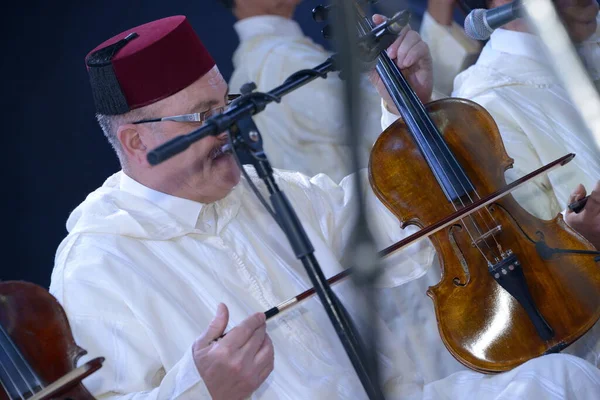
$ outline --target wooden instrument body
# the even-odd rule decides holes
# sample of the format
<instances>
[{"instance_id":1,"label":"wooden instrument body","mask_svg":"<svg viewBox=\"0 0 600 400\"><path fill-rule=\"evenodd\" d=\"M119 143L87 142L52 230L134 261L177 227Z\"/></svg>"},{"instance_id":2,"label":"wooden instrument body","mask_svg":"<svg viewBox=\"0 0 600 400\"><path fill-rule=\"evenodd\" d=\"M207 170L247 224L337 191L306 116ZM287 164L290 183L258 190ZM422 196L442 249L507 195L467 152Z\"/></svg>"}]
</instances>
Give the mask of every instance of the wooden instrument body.
<instances>
[{"instance_id":1,"label":"wooden instrument body","mask_svg":"<svg viewBox=\"0 0 600 400\"><path fill-rule=\"evenodd\" d=\"M87 352L76 345L73 338L67 318L60 304L51 294L42 288L31 283L14 281L0 283L0 323L31 368L37 375L45 386L54 382L76 368L77 360ZM85 400L94 398L80 382L64 389L65 390L50 398L64 400ZM0 386L0 400L10 400L9 395Z\"/></svg>"},{"instance_id":2,"label":"wooden instrument body","mask_svg":"<svg viewBox=\"0 0 600 400\"><path fill-rule=\"evenodd\" d=\"M433 299L440 335L448 350L462 363L472 369L486 373L506 371L547 352L559 351L583 335L600 317L600 268L590 256L558 254L547 260L541 259L533 242L543 240L549 247L592 250L593 246L567 226L560 214L552 221L541 220L526 212L510 195L488 208L491 214L482 211L478 221L487 221L490 227L501 225L501 231L495 235L504 250L510 249L520 261L532 297L543 317L555 331L551 340L542 340L522 306L494 280L486 262L465 229L475 230L471 219L465 218L462 223L436 233L431 239L436 250L442 270L441 281L426 292ZM414 225L424 227L444 218L456 210L447 199L401 118L382 133L372 149L369 167L371 184L377 196L399 220L403 226ZM506 152L495 122L485 109L473 102L461 99L446 99L426 104L426 109L479 194L483 197L506 185L504 174L513 162ZM491 238L486 242L493 246Z\"/></svg>"}]
</instances>

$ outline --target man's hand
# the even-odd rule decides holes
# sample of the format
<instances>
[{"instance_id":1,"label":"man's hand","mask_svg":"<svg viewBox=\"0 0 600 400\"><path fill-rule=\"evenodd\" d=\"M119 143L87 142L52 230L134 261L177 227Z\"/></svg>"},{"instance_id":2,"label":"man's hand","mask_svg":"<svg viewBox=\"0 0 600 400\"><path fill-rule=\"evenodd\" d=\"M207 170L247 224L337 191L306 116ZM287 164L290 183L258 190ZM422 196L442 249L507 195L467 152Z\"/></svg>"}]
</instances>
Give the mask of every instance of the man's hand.
<instances>
[{"instance_id":1,"label":"man's hand","mask_svg":"<svg viewBox=\"0 0 600 400\"><path fill-rule=\"evenodd\" d=\"M433 88L433 83L432 60L427 44L423 41L418 33L412 30L408 26L403 29L398 38L387 50L387 53L400 69L404 76L423 103L430 102ZM380 95L384 100L389 110L399 116L399 113L379 76L374 69L370 74L371 81L376 87ZM373 20L375 24L379 24L385 21L386 17L379 15L374 15Z\"/></svg>"},{"instance_id":2,"label":"man's hand","mask_svg":"<svg viewBox=\"0 0 600 400\"><path fill-rule=\"evenodd\" d=\"M274 366L274 349L270 338L266 333L265 313L257 313L244 320L241 324L234 328L222 339L214 341L222 335L227 325L229 316L227 306L220 304L215 318L204 333L193 345L193 353L196 366L214 400L235 400L248 398L262 384L272 371Z\"/></svg>"},{"instance_id":3,"label":"man's hand","mask_svg":"<svg viewBox=\"0 0 600 400\"><path fill-rule=\"evenodd\" d=\"M584 41L596 31L597 27L596 18L599 10L599 6L597 0L555 0L556 8L572 39L576 43Z\"/></svg>"},{"instance_id":4,"label":"man's hand","mask_svg":"<svg viewBox=\"0 0 600 400\"><path fill-rule=\"evenodd\" d=\"M600 180L589 197L583 210L577 214L569 209L566 212L566 221L572 228L578 232L594 245L600 251ZM581 199L586 196L586 189L580 184L571 195L569 200L569 204L573 202Z\"/></svg>"}]
</instances>

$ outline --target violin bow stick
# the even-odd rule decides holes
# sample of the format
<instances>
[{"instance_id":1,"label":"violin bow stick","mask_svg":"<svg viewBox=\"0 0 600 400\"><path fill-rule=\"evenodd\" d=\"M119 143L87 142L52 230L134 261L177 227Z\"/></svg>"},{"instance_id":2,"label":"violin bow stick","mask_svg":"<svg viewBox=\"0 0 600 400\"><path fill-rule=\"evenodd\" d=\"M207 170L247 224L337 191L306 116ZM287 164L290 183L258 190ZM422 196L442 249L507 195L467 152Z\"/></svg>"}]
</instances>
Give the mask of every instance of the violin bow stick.
<instances>
[{"instance_id":1,"label":"violin bow stick","mask_svg":"<svg viewBox=\"0 0 600 400\"><path fill-rule=\"evenodd\" d=\"M54 382L45 387L40 391L35 393L33 396L28 398L30 400L47 400L56 396L56 395L69 389L97 370L100 369L104 360L104 357L98 357L89 361L83 365L71 371Z\"/></svg>"},{"instance_id":2,"label":"violin bow stick","mask_svg":"<svg viewBox=\"0 0 600 400\"><path fill-rule=\"evenodd\" d=\"M546 174L551 171L557 168L565 165L575 157L575 154L570 153L528 174L497 191L455 212L438 222L428 226L398 242L380 251L379 256L384 257L428 237L437 232L451 225L469 215L513 192L533 179ZM300 294L281 303L264 312L267 320L313 296L316 292L314 288L310 288ZM333 285L350 275L352 269L348 268L327 280L328 284ZM226 332L218 338L224 338Z\"/></svg>"}]
</instances>

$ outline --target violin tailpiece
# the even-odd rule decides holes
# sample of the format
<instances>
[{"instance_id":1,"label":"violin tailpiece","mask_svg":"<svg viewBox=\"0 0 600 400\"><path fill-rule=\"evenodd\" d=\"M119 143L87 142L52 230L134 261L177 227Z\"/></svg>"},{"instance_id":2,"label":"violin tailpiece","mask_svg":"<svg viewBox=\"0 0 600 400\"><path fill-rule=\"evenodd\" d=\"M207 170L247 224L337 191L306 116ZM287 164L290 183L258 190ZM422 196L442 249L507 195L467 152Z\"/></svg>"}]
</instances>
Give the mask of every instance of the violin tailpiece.
<instances>
[{"instance_id":1,"label":"violin tailpiece","mask_svg":"<svg viewBox=\"0 0 600 400\"><path fill-rule=\"evenodd\" d=\"M489 267L489 271L498 284L500 284L511 296L517 300L525 310L541 339L545 341L550 340L554 335L554 331L543 317L536 305L531 295L520 263L515 254L511 252L509 256L496 264Z\"/></svg>"}]
</instances>

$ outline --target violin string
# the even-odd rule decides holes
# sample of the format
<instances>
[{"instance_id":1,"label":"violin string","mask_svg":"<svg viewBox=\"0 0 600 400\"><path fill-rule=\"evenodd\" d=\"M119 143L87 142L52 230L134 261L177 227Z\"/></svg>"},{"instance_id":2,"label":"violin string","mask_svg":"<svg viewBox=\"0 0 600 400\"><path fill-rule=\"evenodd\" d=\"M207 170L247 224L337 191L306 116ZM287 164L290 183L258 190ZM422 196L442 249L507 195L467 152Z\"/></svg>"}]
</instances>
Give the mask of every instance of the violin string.
<instances>
[{"instance_id":1,"label":"violin string","mask_svg":"<svg viewBox=\"0 0 600 400\"><path fill-rule=\"evenodd\" d=\"M458 163L452 154L447 144L439 131L432 122L428 115L428 114L423 105L420 101L415 101L416 104L421 114L420 117L423 123L423 115L427 116L425 123L430 135L434 135L440 139L446 151L451 153L453 161ZM473 203L473 200L457 175L457 172L451 167L456 178L461 184L462 188L468 196L471 203ZM494 231L491 235L501 256L503 252L499 243L498 244ZM491 231L486 219L481 215L481 211L476 212L483 220L487 230ZM499 224L486 206L485 208L495 225L498 226ZM441 150L447 163L449 161L444 152L440 147L439 143L435 142L439 150ZM476 188L473 187L475 195L480 199L482 199ZM462 169L460 170L462 177L468 180L468 177ZM482 233L478 228L477 224L474 223L480 234ZM411 96L416 97L414 93L409 93ZM433 128L433 134L431 131ZM487 241L485 241L485 242L487 246ZM464 208L464 203L462 205Z\"/></svg>"},{"instance_id":2,"label":"violin string","mask_svg":"<svg viewBox=\"0 0 600 400\"><path fill-rule=\"evenodd\" d=\"M470 236L471 240L487 262L489 263L489 261L479 246L475 241L475 239L469 228L467 224L463 220L463 225L468 235ZM472 215L469 215L468 218L472 220L473 225L478 232L481 238L482 234L479 228L475 222ZM373 25L369 19L366 17L362 19L366 26L372 29ZM379 57L390 62L394 66L396 65L389 58L386 53L382 53ZM361 25L359 19L359 29L360 33L364 34L366 32L366 28ZM419 119L422 126L424 121L421 114L417 113L414 117ZM419 101L414 101L419 107L422 112L426 112ZM443 168L442 171L448 181L451 182L448 175ZM434 152L429 143L425 140L427 145L435 157L436 157ZM452 201L451 203L455 211L458 210L455 204ZM465 206L460 196L459 199L463 207ZM412 95L409 89L407 92L408 95ZM468 193L463 186L463 190ZM454 171L455 175L456 177L456 172Z\"/></svg>"},{"instance_id":3,"label":"violin string","mask_svg":"<svg viewBox=\"0 0 600 400\"><path fill-rule=\"evenodd\" d=\"M430 119L424 120L423 115L424 114L428 116L421 102L417 98L415 102L420 109L421 113L417 112L419 113L414 117L419 119L422 126L425 122L425 126L430 136L434 137L430 131L432 123ZM476 241L467 224L461 219L464 227L470 237L473 244L479 251L488 264L491 265L490 261L488 259L479 245ZM464 191L467 195L472 204L473 200L464 186L461 181L458 177L457 172L451 167L452 172L455 176L461 185ZM472 215L470 213L469 218L478 232L480 236L478 237L482 237L483 235L479 227L475 221ZM368 18L364 18L363 21L368 27L372 28L374 26ZM434 157L438 163L437 157L433 151L430 143L426 140L425 140ZM386 53L382 53L380 57L387 58L387 60L391 62L394 67L395 65L389 58ZM487 240L483 239L484 243L492 253L495 251L490 248ZM444 169L442 171L448 181L452 182ZM459 197L460 202L462 207L466 207L461 197ZM408 94L416 97L413 91L412 94L409 86ZM364 35L365 28L360 26L359 22L359 27L363 32ZM453 202L451 202L456 212L458 210ZM448 163L448 160L443 151L442 154ZM435 129L434 130L441 138L441 134ZM438 143L436 143L439 151L441 149ZM427 120L429 120L430 124L427 124Z\"/></svg>"},{"instance_id":4,"label":"violin string","mask_svg":"<svg viewBox=\"0 0 600 400\"><path fill-rule=\"evenodd\" d=\"M12 348L13 352L17 354L23 363L33 379L38 386L42 389L44 388L44 384L40 380L33 370L30 365L16 346L2 326L0 324L0 329L3 335L7 340L9 344Z\"/></svg>"},{"instance_id":5,"label":"violin string","mask_svg":"<svg viewBox=\"0 0 600 400\"><path fill-rule=\"evenodd\" d=\"M451 164L445 152L449 152L453 161L458 162L452 154L441 133L430 118L422 103L416 98L415 104L417 105L419 111L418 116L427 129L427 131L434 141L437 149L441 151L443 157L450 166ZM451 170L454 176L460 184L462 189L466 193L471 204L473 203L473 199L466 189L458 175L458 173L455 169L451 167ZM481 238L482 235L481 230L471 215L470 218ZM482 217L480 210L476 214L480 216L484 222L486 228L488 232L491 230L485 218ZM461 168L460 171L462 177L468 180L469 178ZM500 246L496 240L494 232L492 236L496 243L496 247L500 250ZM473 187L475 194L480 198L481 198L476 188ZM459 198L462 207L466 207L460 196ZM442 169L443 173L450 183L446 171ZM484 242L488 248L493 252L486 240ZM432 151L434 158L439 162L434 152ZM416 97L415 93L409 93L411 96ZM435 142L435 135L440 140ZM432 150L431 145L427 143L431 151ZM444 147L443 149L440 145L440 141ZM489 209L486 208L489 214Z\"/></svg>"},{"instance_id":6,"label":"violin string","mask_svg":"<svg viewBox=\"0 0 600 400\"><path fill-rule=\"evenodd\" d=\"M493 215L488 207L484 207L484 208L487 213L490 217L492 221L492 224L496 226L501 226L501 225L496 219ZM495 235L497 234L493 233L492 233L491 237L492 236L496 245L501 256L504 252L501 246L497 240ZM480 194L476 191L475 192L475 196L476 195L478 200L482 199L481 198Z\"/></svg>"},{"instance_id":7,"label":"violin string","mask_svg":"<svg viewBox=\"0 0 600 400\"><path fill-rule=\"evenodd\" d=\"M19 357L22 361L28 371L35 382L35 383L40 389L40 390L44 388L44 384L42 383L29 364L15 345L13 341L9 338L9 342L13 349L13 350ZM3 333L6 337L8 337L7 333L2 329ZM32 388L32 393L36 393L35 392Z\"/></svg>"},{"instance_id":8,"label":"violin string","mask_svg":"<svg viewBox=\"0 0 600 400\"><path fill-rule=\"evenodd\" d=\"M428 115L423 105L409 87L407 94L413 97L418 108L416 118L420 119L421 125L425 125L427 131L432 139L435 139L434 135L437 135L444 145L446 151L450 152L450 151L439 131L435 127ZM476 246L488 263L489 261L480 248L473 235L470 231L465 221L461 220L465 229L471 238L472 242ZM468 197L470 202L473 203L473 200L459 178L457 172L454 168L450 168L455 177ZM483 237L483 232L475 220L472 213L468 217L471 221L475 229L479 235L479 237ZM431 151L436 162L440 163L429 142L424 140ZM438 142L436 142L436 146L442 153L445 160L451 165L443 150ZM483 239L484 243L493 254L495 250L490 247L487 240ZM452 184L447 173L444 169L441 169L446 179ZM482 218L488 232L491 230L485 218ZM462 207L465 207L465 204L460 196L459 199ZM451 202L455 211L458 210L454 203ZM465 173L461 170L463 177L468 179ZM372 25L369 20L365 20L368 25ZM500 245L496 242L497 249L500 249ZM492 233L493 238L496 241L494 234ZM480 211L476 213L481 216ZM434 134L431 132L433 127ZM453 190L457 190L454 186ZM452 157L455 162L456 160ZM387 55L382 56L386 57Z\"/></svg>"},{"instance_id":9,"label":"violin string","mask_svg":"<svg viewBox=\"0 0 600 400\"><path fill-rule=\"evenodd\" d=\"M13 379L5 366L3 362L0 361L0 366L10 381L10 382L21 399L25 399L24 398L19 387ZM0 383L2 383L2 386L7 394L10 398L10 400L13 400L12 396L11 396L8 388L7 388L2 380L0 380Z\"/></svg>"},{"instance_id":10,"label":"violin string","mask_svg":"<svg viewBox=\"0 0 600 400\"><path fill-rule=\"evenodd\" d=\"M418 113L414 118L419 118L421 125L425 126L427 132L422 133L428 133L431 138L434 139L431 129L438 134L442 141L441 135L426 114L427 118L424 118L422 113ZM463 226L471 239L472 243L479 251L488 264L491 264L489 260L480 247L464 220L462 218ZM450 168L452 173L459 183L462 189L467 195L470 202L473 203L473 200L463 184L454 168ZM483 233L473 217L471 213L468 217L471 221L475 229L479 235L479 237L483 237ZM432 154L435 161L439 163L439 160L428 140L424 140ZM442 155L446 162L450 163L439 143L437 141L433 140L437 149L441 151ZM457 192L446 170L441 168L442 173L451 185L453 189ZM464 208L465 204L462 198L459 196L460 205ZM490 251L494 252L485 239L483 241ZM458 209L453 201L450 202L456 212ZM420 101L416 103L420 106ZM422 112L425 110L420 107Z\"/></svg>"},{"instance_id":11,"label":"violin string","mask_svg":"<svg viewBox=\"0 0 600 400\"><path fill-rule=\"evenodd\" d=\"M450 150L445 144L446 149L442 149L439 142L435 140L434 135L438 136L441 141L445 142L438 129L433 124L431 120L425 120L420 116L429 134L432 138L437 148L442 154L444 160L451 165L446 155L444 150ZM469 215L469 217L480 237L484 235L481 229L473 217L479 216L483 222L484 225L487 232L492 231L488 223L481 213L481 211L476 211L478 212ZM465 187L458 175L458 173L452 166L450 169L464 192L467 196L469 202L472 204L474 201L469 192ZM484 237L483 242L492 253L495 252ZM453 187L454 190L456 190L444 168L442 170L445 176ZM439 162L438 158L433 151L428 141L426 141L428 146L432 152L434 158ZM498 250L500 247L495 237L493 231L491 235L496 243ZM459 195L461 207L465 208L465 203ZM476 188L474 188L474 192L479 199L480 197ZM474 245L479 246L472 237ZM462 170L463 176L467 177ZM487 257L484 256L488 262ZM453 207L457 210L456 206Z\"/></svg>"},{"instance_id":12,"label":"violin string","mask_svg":"<svg viewBox=\"0 0 600 400\"><path fill-rule=\"evenodd\" d=\"M418 117L423 125L424 123L427 132L433 140L437 148L441 153L445 161L450 165L451 164L445 152L451 152L440 132L433 123L420 101L415 101L419 109ZM477 211L475 214L480 217L484 224L487 232L492 232L491 235L496 244L496 247L500 253L499 255L501 258L501 248L496 239L495 234L490 227L486 219L481 215L481 211ZM474 202L472 197L466 189L458 175L458 173L455 169L451 167L452 173L459 183L462 189L466 194L471 204ZM483 233L471 214L469 217L480 237L482 237ZM426 141L428 146L437 162L440 162L432 149L430 143ZM493 254L495 250L491 248L486 239L484 237L483 242ZM447 173L444 169L441 170L452 186L452 184ZM463 177L468 180L464 170L460 169L460 172ZM474 192L479 199L481 198L476 188L473 186ZM461 205L464 209L465 205L461 197L460 196L459 198ZM439 140L442 143L445 148L441 148ZM489 210L485 207L490 215L494 219ZM472 239L474 244L478 247L478 244ZM436 135L439 141L434 140ZM468 230L466 224L464 228ZM453 185L453 189L456 190L456 189ZM455 210L457 210L453 203ZM484 256L488 262L487 257ZM455 162L456 160L452 157Z\"/></svg>"},{"instance_id":13,"label":"violin string","mask_svg":"<svg viewBox=\"0 0 600 400\"><path fill-rule=\"evenodd\" d=\"M20 369L18 365L9 353L5 346L6 340L11 344L13 349L18 353L19 353L14 344L10 339L8 335L2 327L0 327L0 330L5 340L0 340L0 346L10 362L13 364L14 368L17 372L27 387L27 388L31 393L35 393L34 389L30 385L29 383ZM5 367L3 363L2 365L3 369L6 371L7 375L17 390L20 391Z\"/></svg>"},{"instance_id":14,"label":"violin string","mask_svg":"<svg viewBox=\"0 0 600 400\"><path fill-rule=\"evenodd\" d=\"M489 265L491 264L489 260L475 239L468 226L464 219L461 219L462 224L470 238L473 244L478 250ZM468 219L470 219L475 229L479 235L479 237L484 236L475 221L472 214L469 214ZM438 163L439 161L432 148L428 140L424 140L431 151L432 151L433 157ZM450 182L451 182L448 175L446 171L442 168L442 172L445 178ZM450 201L455 211L459 210L456 205L453 201ZM464 208L465 204L460 196L458 198L462 207ZM460 183L464 190L470 198L467 191L464 187L462 183ZM455 171L453 171L456 178L460 181L457 176ZM490 248L486 241L483 242ZM452 167L451 170L455 170Z\"/></svg>"},{"instance_id":15,"label":"violin string","mask_svg":"<svg viewBox=\"0 0 600 400\"><path fill-rule=\"evenodd\" d=\"M437 136L445 148L445 150L452 154L440 131L438 130L429 118L428 119L430 123L426 123L430 134L432 134L431 131L433 128L433 135ZM503 252L501 247L497 240L494 231L491 235L501 256ZM488 207L485 207L485 209L493 221L492 225L498 226L500 225L493 215L491 213ZM428 116L428 115L422 103L418 100L417 105L422 114ZM461 182L462 189L467 193L470 202L473 203L473 200L462 184L461 180L460 180L456 174L456 171L453 170L455 176L459 182ZM476 212L483 220L487 230L491 231L490 227L487 222L485 217L481 216L481 211ZM478 199L482 199L477 189L473 186L474 193ZM462 169L460 171L464 178L468 180L468 177ZM436 142L437 147L441 150L438 142ZM458 163L456 159L452 156L453 160ZM448 159L444 156L444 157L448 163ZM445 154L443 150L441 154Z\"/></svg>"},{"instance_id":16,"label":"violin string","mask_svg":"<svg viewBox=\"0 0 600 400\"><path fill-rule=\"evenodd\" d=\"M0 384L4 390L4 391L7 395L9 399L10 400L15 400L9 392L8 388L6 387L4 382L0 378ZM1 365L4 370L4 367L0 361L0 367Z\"/></svg>"}]
</instances>

